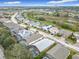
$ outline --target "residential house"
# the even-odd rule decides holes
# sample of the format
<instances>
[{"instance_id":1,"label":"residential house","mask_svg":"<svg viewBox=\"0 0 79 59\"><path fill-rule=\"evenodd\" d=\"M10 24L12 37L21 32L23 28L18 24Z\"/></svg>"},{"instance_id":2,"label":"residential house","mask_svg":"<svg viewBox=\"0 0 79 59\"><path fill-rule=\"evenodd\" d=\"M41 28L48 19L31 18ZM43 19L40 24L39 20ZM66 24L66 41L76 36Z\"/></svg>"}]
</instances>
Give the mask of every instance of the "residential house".
<instances>
[{"instance_id":1,"label":"residential house","mask_svg":"<svg viewBox=\"0 0 79 59\"><path fill-rule=\"evenodd\" d=\"M41 52L48 48L55 43L55 42L49 39L50 38L45 38L43 37L39 39L39 40L35 42L34 41L32 45L38 48L39 51Z\"/></svg>"},{"instance_id":2,"label":"residential house","mask_svg":"<svg viewBox=\"0 0 79 59\"><path fill-rule=\"evenodd\" d=\"M34 33L28 37L27 37L26 41L27 39L27 43L31 45L32 42L36 41L40 38L44 36L42 35L37 32L35 33Z\"/></svg>"},{"instance_id":3,"label":"residential house","mask_svg":"<svg viewBox=\"0 0 79 59\"><path fill-rule=\"evenodd\" d=\"M40 22L36 22L31 20L27 20L26 22L25 20L25 23L31 26L39 28Z\"/></svg>"},{"instance_id":4,"label":"residential house","mask_svg":"<svg viewBox=\"0 0 79 59\"><path fill-rule=\"evenodd\" d=\"M65 47L59 44L57 44L57 45L48 51L47 54L51 57L54 57L56 59L65 59L69 56L70 52L69 49L68 49ZM54 58L52 58L52 59L53 59Z\"/></svg>"},{"instance_id":5,"label":"residential house","mask_svg":"<svg viewBox=\"0 0 79 59\"><path fill-rule=\"evenodd\" d=\"M54 35L58 33L59 33L59 29L55 27L53 27L49 29L50 33Z\"/></svg>"},{"instance_id":6,"label":"residential house","mask_svg":"<svg viewBox=\"0 0 79 59\"><path fill-rule=\"evenodd\" d=\"M19 12L17 16L16 14L16 17L15 17L18 22L18 23L22 23L24 20L24 18Z\"/></svg>"},{"instance_id":7,"label":"residential house","mask_svg":"<svg viewBox=\"0 0 79 59\"><path fill-rule=\"evenodd\" d=\"M31 31L23 29L24 30L19 30L19 31L16 36L20 37L21 41L23 38L26 42L27 40L26 39L31 36L32 32L31 34Z\"/></svg>"},{"instance_id":8,"label":"residential house","mask_svg":"<svg viewBox=\"0 0 79 59\"><path fill-rule=\"evenodd\" d=\"M43 26L40 28L46 31L49 31L50 28L52 28L52 25L44 25L46 26Z\"/></svg>"},{"instance_id":9,"label":"residential house","mask_svg":"<svg viewBox=\"0 0 79 59\"><path fill-rule=\"evenodd\" d=\"M72 36L72 32L68 30L63 29L59 30L59 33L58 34L62 36L60 37L68 38L71 34Z\"/></svg>"}]
</instances>

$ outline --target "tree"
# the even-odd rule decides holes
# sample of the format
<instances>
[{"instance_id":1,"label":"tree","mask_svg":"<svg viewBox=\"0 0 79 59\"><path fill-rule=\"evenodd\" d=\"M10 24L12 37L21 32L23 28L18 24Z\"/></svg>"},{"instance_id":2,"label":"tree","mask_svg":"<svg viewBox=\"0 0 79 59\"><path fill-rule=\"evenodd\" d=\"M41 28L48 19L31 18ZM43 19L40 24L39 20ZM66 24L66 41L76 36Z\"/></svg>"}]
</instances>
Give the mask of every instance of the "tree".
<instances>
[{"instance_id":1,"label":"tree","mask_svg":"<svg viewBox=\"0 0 79 59\"><path fill-rule=\"evenodd\" d=\"M59 12L55 12L54 11L53 16L58 16L56 17L60 16Z\"/></svg>"},{"instance_id":2,"label":"tree","mask_svg":"<svg viewBox=\"0 0 79 59\"><path fill-rule=\"evenodd\" d=\"M32 56L32 55L28 49L20 44L16 44L12 46L14 47L11 49L12 48L8 48L5 52L6 59L33 59Z\"/></svg>"},{"instance_id":3,"label":"tree","mask_svg":"<svg viewBox=\"0 0 79 59\"><path fill-rule=\"evenodd\" d=\"M12 45L13 44L15 44L15 38L10 36L8 37L4 40L2 44L5 49Z\"/></svg>"},{"instance_id":4,"label":"tree","mask_svg":"<svg viewBox=\"0 0 79 59\"><path fill-rule=\"evenodd\" d=\"M16 40L12 35L11 37L11 34L8 28L2 25L1 27L0 25L0 43L3 47L3 48L7 49L6 48L13 44L15 44Z\"/></svg>"},{"instance_id":5,"label":"tree","mask_svg":"<svg viewBox=\"0 0 79 59\"><path fill-rule=\"evenodd\" d=\"M77 42L76 38L73 34L67 38L67 41L72 44L75 44Z\"/></svg>"},{"instance_id":6,"label":"tree","mask_svg":"<svg viewBox=\"0 0 79 59\"><path fill-rule=\"evenodd\" d=\"M41 17L37 17L37 20L44 21L45 21L45 18Z\"/></svg>"},{"instance_id":7,"label":"tree","mask_svg":"<svg viewBox=\"0 0 79 59\"><path fill-rule=\"evenodd\" d=\"M77 54L77 52L73 50L70 50L70 53L68 57L66 58L68 59L72 59L72 56L76 54Z\"/></svg>"}]
</instances>

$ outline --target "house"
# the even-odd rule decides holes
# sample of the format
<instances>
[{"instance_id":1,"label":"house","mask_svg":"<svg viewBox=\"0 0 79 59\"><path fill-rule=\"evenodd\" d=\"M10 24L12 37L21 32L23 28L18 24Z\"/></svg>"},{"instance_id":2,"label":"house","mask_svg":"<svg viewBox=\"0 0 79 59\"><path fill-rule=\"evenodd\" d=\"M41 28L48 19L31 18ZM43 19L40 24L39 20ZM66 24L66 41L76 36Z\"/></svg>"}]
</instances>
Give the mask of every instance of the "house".
<instances>
[{"instance_id":1,"label":"house","mask_svg":"<svg viewBox=\"0 0 79 59\"><path fill-rule=\"evenodd\" d=\"M19 31L20 30L25 29L18 24L12 22L11 20L5 19L5 21L2 21L1 19L1 21L5 26L9 28L12 34L15 32L15 33Z\"/></svg>"},{"instance_id":2,"label":"house","mask_svg":"<svg viewBox=\"0 0 79 59\"><path fill-rule=\"evenodd\" d=\"M27 43L28 44L29 44L34 41L38 39L43 36L44 35L42 35L37 32L32 30L28 30L22 29L23 30L19 30L18 33L17 32L15 36L17 37L18 41L26 41Z\"/></svg>"},{"instance_id":3,"label":"house","mask_svg":"<svg viewBox=\"0 0 79 59\"><path fill-rule=\"evenodd\" d=\"M24 30L19 30L19 33L18 31L17 36L20 36L20 38L25 40L29 37L30 37L32 33L31 32L31 31L23 29Z\"/></svg>"},{"instance_id":4,"label":"house","mask_svg":"<svg viewBox=\"0 0 79 59\"><path fill-rule=\"evenodd\" d=\"M11 30L17 31L15 30L23 29L23 27L22 27L18 24L14 23L11 21L7 21L3 23L3 24Z\"/></svg>"},{"instance_id":5,"label":"house","mask_svg":"<svg viewBox=\"0 0 79 59\"><path fill-rule=\"evenodd\" d=\"M35 41L44 36L42 35L37 32L38 33L34 33L26 39L28 44L30 44Z\"/></svg>"},{"instance_id":6,"label":"house","mask_svg":"<svg viewBox=\"0 0 79 59\"><path fill-rule=\"evenodd\" d=\"M39 28L40 22L36 22L31 20L27 20L26 22L25 20L25 23L31 26Z\"/></svg>"},{"instance_id":7,"label":"house","mask_svg":"<svg viewBox=\"0 0 79 59\"><path fill-rule=\"evenodd\" d=\"M34 22L31 21L30 26L38 27L40 24L40 22L36 22L32 21Z\"/></svg>"},{"instance_id":8,"label":"house","mask_svg":"<svg viewBox=\"0 0 79 59\"><path fill-rule=\"evenodd\" d=\"M79 55L76 54L72 56L72 59L79 59Z\"/></svg>"},{"instance_id":9,"label":"house","mask_svg":"<svg viewBox=\"0 0 79 59\"><path fill-rule=\"evenodd\" d=\"M65 47L59 44L57 44L57 45L48 51L47 54L50 56L48 57L54 57L56 59L65 59L69 56L70 52L69 49L68 49ZM53 59L54 58L52 58L52 59Z\"/></svg>"},{"instance_id":10,"label":"house","mask_svg":"<svg viewBox=\"0 0 79 59\"><path fill-rule=\"evenodd\" d=\"M43 38L39 38L39 40L35 42L34 41L32 45L38 48L39 51L41 52L48 48L55 43L55 42L49 39L49 38L41 37Z\"/></svg>"},{"instance_id":11,"label":"house","mask_svg":"<svg viewBox=\"0 0 79 59\"><path fill-rule=\"evenodd\" d=\"M79 41L79 32L76 32L72 34L76 37L78 43Z\"/></svg>"},{"instance_id":12,"label":"house","mask_svg":"<svg viewBox=\"0 0 79 59\"><path fill-rule=\"evenodd\" d=\"M68 38L71 34L72 36L72 32L68 30L63 29L59 30L59 33L58 34L62 36L60 37Z\"/></svg>"},{"instance_id":13,"label":"house","mask_svg":"<svg viewBox=\"0 0 79 59\"><path fill-rule=\"evenodd\" d=\"M15 18L17 18L15 19L19 22L17 23L22 23L24 21L24 17L20 14L22 13L18 13Z\"/></svg>"},{"instance_id":14,"label":"house","mask_svg":"<svg viewBox=\"0 0 79 59\"><path fill-rule=\"evenodd\" d=\"M33 38L31 37L32 38L27 40L29 43L28 47L30 51L32 52L33 55L33 57L35 57L40 54L40 52L44 51L46 49L48 48L55 43L54 41L50 40L50 39L46 38L38 34L38 36L37 37L33 36ZM31 39L33 39L32 41ZM35 34L36 35L36 34ZM34 38L34 39L33 39ZM38 38L38 39L37 38Z\"/></svg>"},{"instance_id":15,"label":"house","mask_svg":"<svg viewBox=\"0 0 79 59\"><path fill-rule=\"evenodd\" d=\"M28 24L30 23L30 20L27 20L23 23Z\"/></svg>"},{"instance_id":16,"label":"house","mask_svg":"<svg viewBox=\"0 0 79 59\"><path fill-rule=\"evenodd\" d=\"M53 27L49 29L50 33L54 35L58 33L59 33L59 32L58 28L54 27Z\"/></svg>"},{"instance_id":17,"label":"house","mask_svg":"<svg viewBox=\"0 0 79 59\"><path fill-rule=\"evenodd\" d=\"M46 31L49 31L50 28L52 28L52 25L44 25L46 26L43 26L40 28Z\"/></svg>"}]
</instances>

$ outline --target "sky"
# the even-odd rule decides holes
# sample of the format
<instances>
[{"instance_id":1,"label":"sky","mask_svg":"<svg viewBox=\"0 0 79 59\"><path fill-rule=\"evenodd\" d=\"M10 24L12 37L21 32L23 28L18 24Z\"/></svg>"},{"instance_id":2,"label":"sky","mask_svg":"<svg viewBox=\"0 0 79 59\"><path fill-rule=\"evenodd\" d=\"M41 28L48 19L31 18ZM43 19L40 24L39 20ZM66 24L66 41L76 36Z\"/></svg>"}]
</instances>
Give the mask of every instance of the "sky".
<instances>
[{"instance_id":1,"label":"sky","mask_svg":"<svg viewBox=\"0 0 79 59\"><path fill-rule=\"evenodd\" d=\"M79 0L0 0L0 6L79 6Z\"/></svg>"}]
</instances>

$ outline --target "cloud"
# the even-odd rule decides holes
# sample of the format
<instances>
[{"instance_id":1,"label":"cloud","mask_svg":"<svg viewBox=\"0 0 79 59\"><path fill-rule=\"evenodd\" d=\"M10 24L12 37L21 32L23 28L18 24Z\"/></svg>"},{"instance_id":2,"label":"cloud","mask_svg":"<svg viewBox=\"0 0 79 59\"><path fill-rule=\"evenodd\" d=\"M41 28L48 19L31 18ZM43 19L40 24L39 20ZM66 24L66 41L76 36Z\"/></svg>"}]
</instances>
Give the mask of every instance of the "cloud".
<instances>
[{"instance_id":1,"label":"cloud","mask_svg":"<svg viewBox=\"0 0 79 59\"><path fill-rule=\"evenodd\" d=\"M59 1L51 1L47 2L48 4L52 4L55 3L53 4L59 3L63 3L68 2L79 1L77 0L63 0Z\"/></svg>"},{"instance_id":2,"label":"cloud","mask_svg":"<svg viewBox=\"0 0 79 59\"><path fill-rule=\"evenodd\" d=\"M21 2L19 1L12 1L8 2L3 2L3 4L21 4Z\"/></svg>"}]
</instances>

